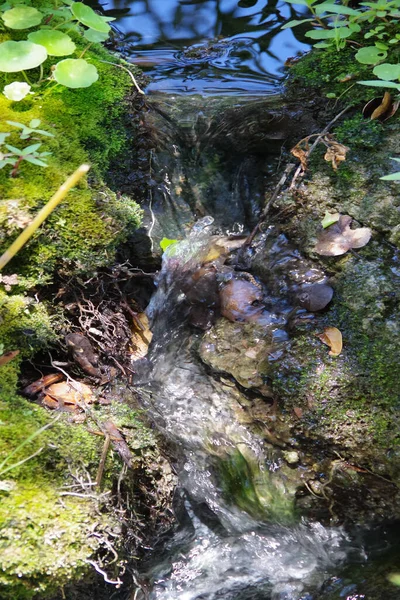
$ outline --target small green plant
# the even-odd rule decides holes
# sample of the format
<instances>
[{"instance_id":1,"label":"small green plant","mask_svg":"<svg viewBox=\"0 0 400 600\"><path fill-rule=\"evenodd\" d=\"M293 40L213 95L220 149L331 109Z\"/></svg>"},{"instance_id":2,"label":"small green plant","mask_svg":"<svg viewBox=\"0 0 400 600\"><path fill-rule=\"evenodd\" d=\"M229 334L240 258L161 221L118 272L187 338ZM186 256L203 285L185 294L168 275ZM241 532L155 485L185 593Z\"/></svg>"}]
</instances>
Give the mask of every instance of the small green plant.
<instances>
[{"instance_id":1,"label":"small green plant","mask_svg":"<svg viewBox=\"0 0 400 600\"><path fill-rule=\"evenodd\" d=\"M9 132L0 133L0 168L1 169L9 165L12 166L11 177L15 177L17 174L22 162L26 161L32 164L43 167L49 166L43 159L51 155L51 152L38 152L42 145L41 142L27 145L22 149L6 143L6 139L12 134ZM55 137L51 133L41 129L37 129L41 122L39 119L33 119L28 126L18 122L10 121L6 121L6 123L21 130L19 134L19 139L31 141L37 138L38 135L50 137ZM1 150L2 145L6 151Z\"/></svg>"},{"instance_id":2,"label":"small green plant","mask_svg":"<svg viewBox=\"0 0 400 600\"><path fill-rule=\"evenodd\" d=\"M380 179L388 181L400 181L400 171L398 172L392 173L392 174L381 177ZM400 162L400 160L399 158L391 157L391 160L393 160L397 162Z\"/></svg>"},{"instance_id":3,"label":"small green plant","mask_svg":"<svg viewBox=\"0 0 400 600\"><path fill-rule=\"evenodd\" d=\"M310 18L290 21L284 25L282 29L291 28L303 23L308 22L314 27L304 35L309 38L316 41L314 48L328 48L335 46L338 51L351 44L359 49L355 54L355 59L361 64L374 66L372 72L378 79L357 82L360 84L377 87L383 87L396 89L400 92L400 64L396 63L383 63L390 51L398 62L400 55L398 47L400 40L399 26L400 20L400 0L379 0L375 2L360 2L358 8L351 8L345 0L338 5L332 1L306 0L285 0L289 3L306 6L312 14Z\"/></svg>"},{"instance_id":4,"label":"small green plant","mask_svg":"<svg viewBox=\"0 0 400 600\"><path fill-rule=\"evenodd\" d=\"M44 70L48 57L69 56L75 52L76 46L68 33L72 31L81 35L88 43L87 49L92 43L106 41L111 28L108 23L112 18L101 16L81 2L74 2L70 0L56 0L44 2L39 9L30 6L30 0L7 0L0 8L3 29L14 31L36 29L27 34L27 40L15 41L11 40L0 43L0 71L7 73L21 72L28 81L25 71L39 67L40 73L36 85L41 84L44 79ZM61 60L49 71L47 79L70 88L79 88L88 87L98 79L97 68L82 58L85 49L78 58L69 58Z\"/></svg>"}]
</instances>

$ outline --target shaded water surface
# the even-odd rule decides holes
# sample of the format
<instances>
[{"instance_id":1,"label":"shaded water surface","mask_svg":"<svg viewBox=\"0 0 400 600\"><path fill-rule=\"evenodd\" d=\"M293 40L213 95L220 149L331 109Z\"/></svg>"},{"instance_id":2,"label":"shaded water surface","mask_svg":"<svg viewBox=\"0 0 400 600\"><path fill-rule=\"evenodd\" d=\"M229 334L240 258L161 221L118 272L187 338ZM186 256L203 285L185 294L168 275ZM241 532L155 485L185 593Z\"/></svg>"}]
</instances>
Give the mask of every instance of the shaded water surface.
<instances>
[{"instance_id":1,"label":"shaded water surface","mask_svg":"<svg viewBox=\"0 0 400 600\"><path fill-rule=\"evenodd\" d=\"M303 9L275 0L188 0L114 0L102 6L106 9L113 8L119 15L117 25L124 35L124 44L129 46L130 59L152 77L148 92L184 93L249 95L263 95L275 92L283 73L282 66L286 59L308 49L300 30L281 30L281 25L289 19L297 16L296 10Z\"/></svg>"}]
</instances>

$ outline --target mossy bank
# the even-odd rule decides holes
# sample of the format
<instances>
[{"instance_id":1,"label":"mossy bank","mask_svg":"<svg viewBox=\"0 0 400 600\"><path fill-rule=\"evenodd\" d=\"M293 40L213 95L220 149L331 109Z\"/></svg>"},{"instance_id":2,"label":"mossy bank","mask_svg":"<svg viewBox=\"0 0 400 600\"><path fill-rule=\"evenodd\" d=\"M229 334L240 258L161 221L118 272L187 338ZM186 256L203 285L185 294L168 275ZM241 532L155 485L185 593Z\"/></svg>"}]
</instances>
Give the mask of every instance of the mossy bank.
<instances>
[{"instance_id":1,"label":"mossy bank","mask_svg":"<svg viewBox=\"0 0 400 600\"><path fill-rule=\"evenodd\" d=\"M141 223L141 210L134 198L122 194L114 187L110 164L127 163L135 151L135 128L127 116L135 112L134 88L129 74L112 64L120 60L97 44L93 44L84 57L99 71L99 80L88 88L76 89L41 87L17 103L0 94L1 132L10 133L6 143L20 147L19 129L6 121L28 124L33 120L40 120L40 128L53 135L40 137L42 151L49 152L47 168L23 161L13 177L10 165L0 170L0 254L4 251L70 174L83 162L92 166L87 179L75 187L29 242L0 274L0 355L17 350L14 360L0 366L0 596L6 600L40 599L59 592L63 586L95 571L89 560L93 558L100 569L112 561L111 579L116 579L124 569L124 541L120 531L136 530L137 540L147 535L131 517L137 509L151 527L157 509L149 516L140 505L144 490L152 480L165 481L157 469L167 469L160 456L156 439L148 431L139 412L122 404L121 391L102 390L112 405L93 409L98 423L110 418L123 433L137 463L132 474L121 475L122 463L118 455L110 452L100 490L93 488L105 438L95 434L96 422L76 423L66 412L58 416L20 396L20 376L25 376L26 381L39 378L51 359L47 351L55 358L60 350L59 341L67 329L62 303L57 307L53 301L67 281L71 291L77 278L81 283L114 263L118 247ZM0 74L0 87L23 78L21 73ZM128 489L134 506L122 516L124 488ZM119 501L114 505L112 492L119 476ZM39 68L27 72L33 83L39 76ZM157 498L168 496L167 485Z\"/></svg>"}]
</instances>

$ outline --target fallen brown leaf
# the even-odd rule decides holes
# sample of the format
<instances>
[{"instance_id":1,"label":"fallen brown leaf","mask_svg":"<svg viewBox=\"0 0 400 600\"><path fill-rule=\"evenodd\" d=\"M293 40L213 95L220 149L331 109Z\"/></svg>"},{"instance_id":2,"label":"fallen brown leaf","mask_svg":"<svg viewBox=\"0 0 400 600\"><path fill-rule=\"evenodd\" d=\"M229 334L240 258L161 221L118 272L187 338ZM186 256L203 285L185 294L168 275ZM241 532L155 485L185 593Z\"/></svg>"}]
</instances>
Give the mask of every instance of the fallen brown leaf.
<instances>
[{"instance_id":1,"label":"fallen brown leaf","mask_svg":"<svg viewBox=\"0 0 400 600\"><path fill-rule=\"evenodd\" d=\"M32 396L42 391L47 387L53 384L61 381L65 376L61 373L53 373L45 376L39 379L25 387L22 391L22 393L28 396Z\"/></svg>"},{"instance_id":2,"label":"fallen brown leaf","mask_svg":"<svg viewBox=\"0 0 400 600\"><path fill-rule=\"evenodd\" d=\"M16 351L10 351L0 355L0 366L2 366L6 364L12 360L19 354L19 350L14 350Z\"/></svg>"},{"instance_id":3,"label":"fallen brown leaf","mask_svg":"<svg viewBox=\"0 0 400 600\"><path fill-rule=\"evenodd\" d=\"M55 383L48 387L42 397L42 403L51 408L56 408L71 411L77 410L85 404L92 404L96 399L90 387L80 382L65 382Z\"/></svg>"},{"instance_id":4,"label":"fallen brown leaf","mask_svg":"<svg viewBox=\"0 0 400 600\"><path fill-rule=\"evenodd\" d=\"M326 327L322 334L317 335L321 341L330 347L329 355L333 356L337 356L341 353L343 345L342 339L342 335L339 329L335 327Z\"/></svg>"},{"instance_id":5,"label":"fallen brown leaf","mask_svg":"<svg viewBox=\"0 0 400 600\"><path fill-rule=\"evenodd\" d=\"M301 142L292 148L290 152L294 156L300 160L302 171L306 171L308 167L307 158L308 160L308 152L301 148L299 145L302 141Z\"/></svg>"},{"instance_id":6,"label":"fallen brown leaf","mask_svg":"<svg viewBox=\"0 0 400 600\"><path fill-rule=\"evenodd\" d=\"M399 101L394 102L389 92L386 91L383 97L378 97L374 98L367 103L364 107L362 113L365 118L369 118L372 120L379 120L380 122L384 122L396 113L398 109L399 105Z\"/></svg>"},{"instance_id":7,"label":"fallen brown leaf","mask_svg":"<svg viewBox=\"0 0 400 600\"><path fill-rule=\"evenodd\" d=\"M294 413L297 418L300 419L303 417L303 410L299 407L294 407L293 410Z\"/></svg>"},{"instance_id":8,"label":"fallen brown leaf","mask_svg":"<svg viewBox=\"0 0 400 600\"><path fill-rule=\"evenodd\" d=\"M333 139L331 135L327 135L322 139L328 147L324 157L325 160L332 163L333 170L336 170L341 162L346 160L346 154L349 150L349 148L338 142Z\"/></svg>"},{"instance_id":9,"label":"fallen brown leaf","mask_svg":"<svg viewBox=\"0 0 400 600\"><path fill-rule=\"evenodd\" d=\"M370 240L372 233L370 229L366 227L360 228L353 230L349 227L353 219L349 216L345 215L341 215L338 221L327 228L321 233L314 250L319 254L325 256L338 256L343 254L353 248L360 248L366 245Z\"/></svg>"}]
</instances>

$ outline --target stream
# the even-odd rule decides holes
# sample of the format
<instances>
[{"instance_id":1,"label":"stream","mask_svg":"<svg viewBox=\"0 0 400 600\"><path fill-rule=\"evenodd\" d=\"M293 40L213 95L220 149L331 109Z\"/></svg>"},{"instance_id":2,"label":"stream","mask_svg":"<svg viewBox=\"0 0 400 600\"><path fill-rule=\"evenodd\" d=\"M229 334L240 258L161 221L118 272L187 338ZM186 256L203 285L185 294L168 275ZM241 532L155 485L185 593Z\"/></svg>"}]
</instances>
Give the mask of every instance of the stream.
<instances>
[{"instance_id":1,"label":"stream","mask_svg":"<svg viewBox=\"0 0 400 600\"><path fill-rule=\"evenodd\" d=\"M306 261L274 228L268 228L249 254L237 249L258 221L268 180L278 171L281 148L291 126L276 111L285 59L309 49L302 38L280 29L285 20L299 16L287 4L257 0L179 0L115 1L104 8L122 11L116 26L124 34L123 51L152 78L146 91L151 111L148 117L159 138L150 165L154 182L145 214L145 225L154 252L162 238L179 239L165 250L156 290L147 310L154 336L148 356L135 364L136 384L145 408L155 425L175 450L179 482L175 501L178 524L171 535L159 541L139 573L150 585L134 594L134 599L167 600L307 600L338 597L360 600L366 596L357 593L357 582L340 575L348 564L364 564L367 557L380 556L389 546L390 533L384 527L371 533L368 529L349 531L303 517L296 508L296 470L284 461L281 448L256 432L243 416L243 407L257 392L275 419L267 383L251 393L199 359L216 350L202 336L232 301L221 298L231 285L236 312L233 322L257 324L269 339L268 361L279 361L288 342L294 295L305 285L325 282L325 274ZM271 248L267 266L271 274L269 287L251 277L252 266L262 245ZM243 305L242 290L247 299Z\"/></svg>"}]
</instances>

